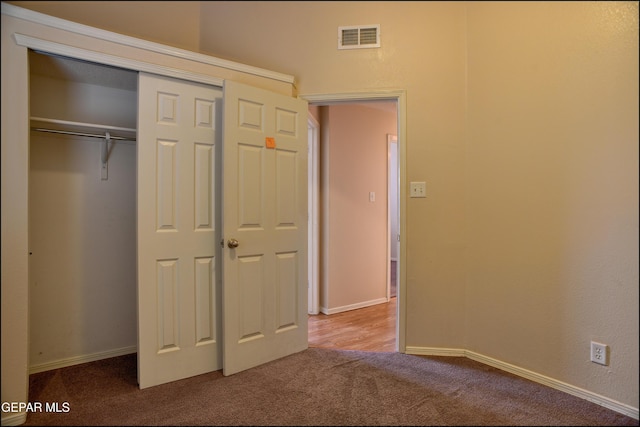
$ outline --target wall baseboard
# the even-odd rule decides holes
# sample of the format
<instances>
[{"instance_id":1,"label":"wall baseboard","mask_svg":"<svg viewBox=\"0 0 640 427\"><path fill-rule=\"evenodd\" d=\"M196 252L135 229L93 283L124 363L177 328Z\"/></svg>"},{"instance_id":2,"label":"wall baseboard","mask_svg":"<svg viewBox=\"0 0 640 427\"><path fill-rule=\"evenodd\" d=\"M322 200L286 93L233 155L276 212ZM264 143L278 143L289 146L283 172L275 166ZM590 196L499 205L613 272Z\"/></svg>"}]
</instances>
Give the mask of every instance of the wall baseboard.
<instances>
[{"instance_id":1,"label":"wall baseboard","mask_svg":"<svg viewBox=\"0 0 640 427\"><path fill-rule=\"evenodd\" d=\"M325 307L320 307L320 311L324 314L329 315L338 313L357 309L388 302L388 298L380 298L378 299L372 300L334 308L329 309Z\"/></svg>"},{"instance_id":2,"label":"wall baseboard","mask_svg":"<svg viewBox=\"0 0 640 427\"><path fill-rule=\"evenodd\" d=\"M11 415L3 416L1 420L1 425L4 426L17 426L21 425L25 423L27 419L27 413L25 412L21 412L19 413L13 414Z\"/></svg>"},{"instance_id":3,"label":"wall baseboard","mask_svg":"<svg viewBox=\"0 0 640 427\"><path fill-rule=\"evenodd\" d=\"M479 362L546 386L553 388L594 403L635 419L639 420L639 409L566 383L520 367L474 352L462 349L433 348L406 346L405 354L432 356L466 357Z\"/></svg>"},{"instance_id":4,"label":"wall baseboard","mask_svg":"<svg viewBox=\"0 0 640 427\"><path fill-rule=\"evenodd\" d=\"M137 352L137 346L127 347L85 355L76 356L69 358L62 359L37 365L33 365L29 367L29 374L37 373L70 366L91 362L99 360L131 354Z\"/></svg>"}]
</instances>

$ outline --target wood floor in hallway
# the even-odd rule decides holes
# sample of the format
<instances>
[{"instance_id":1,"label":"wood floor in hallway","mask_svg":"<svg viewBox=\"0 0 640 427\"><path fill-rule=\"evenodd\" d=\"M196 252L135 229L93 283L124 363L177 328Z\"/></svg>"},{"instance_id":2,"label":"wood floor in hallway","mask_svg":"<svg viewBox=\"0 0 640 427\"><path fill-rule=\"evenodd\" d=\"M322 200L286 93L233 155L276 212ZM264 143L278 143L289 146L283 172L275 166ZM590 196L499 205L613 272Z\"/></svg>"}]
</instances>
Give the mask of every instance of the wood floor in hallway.
<instances>
[{"instance_id":1,"label":"wood floor in hallway","mask_svg":"<svg viewBox=\"0 0 640 427\"><path fill-rule=\"evenodd\" d=\"M396 352L396 320L397 298L393 297L389 302L359 309L328 315L323 314L315 315L309 315L308 324L309 347L324 348L330 348L379 352Z\"/></svg>"}]
</instances>

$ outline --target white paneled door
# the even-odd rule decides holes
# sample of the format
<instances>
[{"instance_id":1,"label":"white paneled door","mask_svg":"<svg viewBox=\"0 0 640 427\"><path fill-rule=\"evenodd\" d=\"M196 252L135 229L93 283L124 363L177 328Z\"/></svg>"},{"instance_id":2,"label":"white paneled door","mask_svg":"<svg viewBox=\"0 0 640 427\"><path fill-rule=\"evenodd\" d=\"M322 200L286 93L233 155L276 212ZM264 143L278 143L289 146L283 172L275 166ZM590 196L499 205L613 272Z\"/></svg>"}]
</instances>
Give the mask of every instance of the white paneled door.
<instances>
[{"instance_id":1,"label":"white paneled door","mask_svg":"<svg viewBox=\"0 0 640 427\"><path fill-rule=\"evenodd\" d=\"M219 88L140 72L139 84L137 202L138 266L138 380L140 389L221 369L228 375L307 349L307 102L233 82L225 82L224 91Z\"/></svg>"},{"instance_id":2,"label":"white paneled door","mask_svg":"<svg viewBox=\"0 0 640 427\"><path fill-rule=\"evenodd\" d=\"M137 204L138 262L138 378L140 389L220 369L222 365L220 263L220 216L217 210L219 161L221 132L219 128L222 99L221 88L147 74L139 73Z\"/></svg>"},{"instance_id":3,"label":"white paneled door","mask_svg":"<svg viewBox=\"0 0 640 427\"><path fill-rule=\"evenodd\" d=\"M224 82L223 209L223 341L223 374L230 375L308 348L307 311L307 102L233 82Z\"/></svg>"}]
</instances>

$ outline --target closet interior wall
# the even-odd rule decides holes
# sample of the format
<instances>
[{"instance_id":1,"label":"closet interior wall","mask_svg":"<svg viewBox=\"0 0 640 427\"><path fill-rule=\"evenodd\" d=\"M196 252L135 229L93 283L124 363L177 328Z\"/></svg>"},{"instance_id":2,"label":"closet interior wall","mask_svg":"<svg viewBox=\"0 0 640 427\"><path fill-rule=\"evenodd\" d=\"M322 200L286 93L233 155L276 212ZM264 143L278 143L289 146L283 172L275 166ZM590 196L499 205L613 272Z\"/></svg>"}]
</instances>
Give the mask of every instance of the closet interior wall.
<instances>
[{"instance_id":1,"label":"closet interior wall","mask_svg":"<svg viewBox=\"0 0 640 427\"><path fill-rule=\"evenodd\" d=\"M102 171L103 139L34 131L34 117L136 129L137 111L137 73L89 63L30 52L30 113L31 117L29 187L29 364L31 373L137 351L136 285L136 142L116 142L108 145L107 177ZM83 131L105 134L99 127L93 126ZM74 131L68 126L57 124L54 128Z\"/></svg>"}]
</instances>

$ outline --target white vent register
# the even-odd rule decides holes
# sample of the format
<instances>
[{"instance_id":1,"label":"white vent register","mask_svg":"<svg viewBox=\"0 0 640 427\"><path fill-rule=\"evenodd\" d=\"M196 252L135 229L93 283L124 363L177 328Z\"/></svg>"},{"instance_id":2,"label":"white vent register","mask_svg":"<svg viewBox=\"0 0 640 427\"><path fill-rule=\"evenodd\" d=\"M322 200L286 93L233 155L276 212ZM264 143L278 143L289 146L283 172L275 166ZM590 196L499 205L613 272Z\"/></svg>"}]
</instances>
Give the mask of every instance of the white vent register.
<instances>
[{"instance_id":1,"label":"white vent register","mask_svg":"<svg viewBox=\"0 0 640 427\"><path fill-rule=\"evenodd\" d=\"M338 49L349 49L372 48L380 48L380 27L379 23L374 25L348 26L343 26L338 28Z\"/></svg>"}]
</instances>

